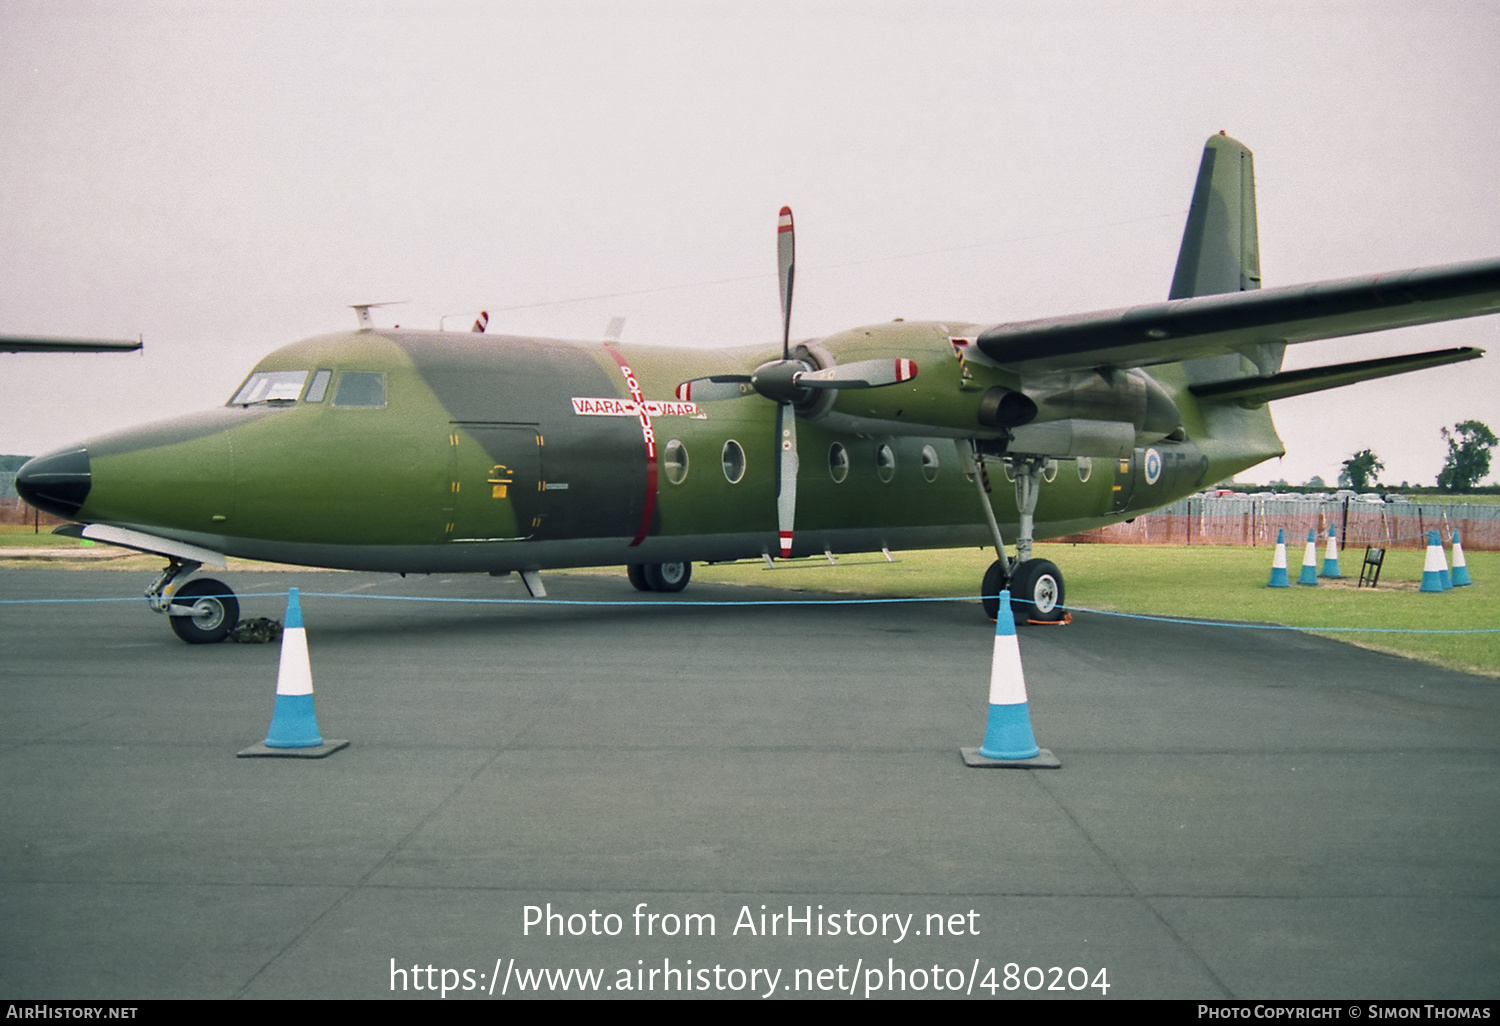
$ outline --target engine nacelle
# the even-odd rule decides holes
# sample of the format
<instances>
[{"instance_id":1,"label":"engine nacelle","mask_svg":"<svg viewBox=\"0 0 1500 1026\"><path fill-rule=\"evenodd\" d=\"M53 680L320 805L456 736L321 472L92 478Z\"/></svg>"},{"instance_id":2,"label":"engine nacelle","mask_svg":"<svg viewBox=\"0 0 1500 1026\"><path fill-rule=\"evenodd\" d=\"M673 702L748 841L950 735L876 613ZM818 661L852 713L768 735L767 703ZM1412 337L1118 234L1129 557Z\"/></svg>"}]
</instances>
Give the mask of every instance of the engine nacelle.
<instances>
[{"instance_id":1,"label":"engine nacelle","mask_svg":"<svg viewBox=\"0 0 1500 1026\"><path fill-rule=\"evenodd\" d=\"M798 415L840 430L871 435L931 435L1000 441L1008 452L1052 457L1117 456L1180 432L1182 416L1169 393L1144 370L1107 368L1023 376L964 349L957 334L967 326L898 323L858 329L797 346L792 356L821 368L875 358L911 358L921 365L923 371L913 380L878 388L823 391L797 402Z\"/></svg>"}]
</instances>

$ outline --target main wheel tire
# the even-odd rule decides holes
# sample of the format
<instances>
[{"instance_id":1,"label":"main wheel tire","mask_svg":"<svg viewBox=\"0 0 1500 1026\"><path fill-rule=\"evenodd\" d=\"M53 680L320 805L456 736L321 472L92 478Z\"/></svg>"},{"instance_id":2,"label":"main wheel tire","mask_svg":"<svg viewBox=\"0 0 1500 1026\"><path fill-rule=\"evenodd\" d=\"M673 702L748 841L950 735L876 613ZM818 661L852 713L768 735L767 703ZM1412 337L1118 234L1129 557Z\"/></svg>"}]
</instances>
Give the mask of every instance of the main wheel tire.
<instances>
[{"instance_id":1,"label":"main wheel tire","mask_svg":"<svg viewBox=\"0 0 1500 1026\"><path fill-rule=\"evenodd\" d=\"M1000 592L1006 588L1008 583L1008 572L1005 559L994 561L984 574L981 587L982 607L987 618L993 621L998 618Z\"/></svg>"},{"instance_id":2,"label":"main wheel tire","mask_svg":"<svg viewBox=\"0 0 1500 1026\"><path fill-rule=\"evenodd\" d=\"M644 592L653 590L645 575L645 564L629 564L627 568L627 577L636 590Z\"/></svg>"},{"instance_id":3,"label":"main wheel tire","mask_svg":"<svg viewBox=\"0 0 1500 1026\"><path fill-rule=\"evenodd\" d=\"M669 562L668 563L648 564L644 566L644 577L651 590L665 593L680 592L688 585L691 575L691 562Z\"/></svg>"},{"instance_id":4,"label":"main wheel tire","mask_svg":"<svg viewBox=\"0 0 1500 1026\"><path fill-rule=\"evenodd\" d=\"M172 598L171 607L192 609L191 615L169 615L172 628L179 638L190 644L206 644L220 642L225 639L239 620L239 608L237 600L229 587L220 581L209 579L195 579L183 585Z\"/></svg>"},{"instance_id":5,"label":"main wheel tire","mask_svg":"<svg viewBox=\"0 0 1500 1026\"><path fill-rule=\"evenodd\" d=\"M1066 613L1063 577L1054 563L1043 559L1032 559L1019 564L1012 578L1012 608L1018 623L1029 621L1054 622L1062 620Z\"/></svg>"}]
</instances>

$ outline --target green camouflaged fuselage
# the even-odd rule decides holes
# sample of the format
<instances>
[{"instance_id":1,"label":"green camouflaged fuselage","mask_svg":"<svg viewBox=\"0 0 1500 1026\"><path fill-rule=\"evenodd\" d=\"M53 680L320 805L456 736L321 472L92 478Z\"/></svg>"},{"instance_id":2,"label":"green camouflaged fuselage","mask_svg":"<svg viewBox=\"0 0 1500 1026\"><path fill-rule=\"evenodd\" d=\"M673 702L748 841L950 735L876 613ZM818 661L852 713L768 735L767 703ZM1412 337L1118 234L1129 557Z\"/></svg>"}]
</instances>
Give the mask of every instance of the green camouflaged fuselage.
<instances>
[{"instance_id":1,"label":"green camouflaged fuselage","mask_svg":"<svg viewBox=\"0 0 1500 1026\"><path fill-rule=\"evenodd\" d=\"M332 371L326 398L225 408L88 441L91 486L75 520L124 527L242 557L329 567L405 572L488 571L754 557L777 552L775 404L758 395L686 405L673 400L678 382L717 373L739 373L780 355L775 349L700 350L395 330L365 330L308 339L271 353L255 371ZM987 544L990 538L962 452L975 432L983 384L1021 385L996 368L979 368L981 384L965 379L950 340L973 325L896 323L857 329L818 341L842 363L878 357L913 358L921 368L917 379L884 388L838 391L824 417L799 418L795 555ZM1137 448L1130 459L1061 460L1043 486L1035 520L1037 538L1066 535L1133 517L1282 452L1267 411L1194 401L1183 368L1170 364L1152 372L1181 410L1185 438ZM344 374L384 375L383 405L338 405L334 400ZM991 500L1007 540L1014 540L1017 520L1014 491L996 474ZM645 419L632 402L627 366L648 405ZM1146 450L1159 454L1161 471L1148 483ZM847 472L836 481L834 445L847 453ZM744 453L740 470L724 451L731 441ZM894 454L894 471L876 455L883 445Z\"/></svg>"}]
</instances>

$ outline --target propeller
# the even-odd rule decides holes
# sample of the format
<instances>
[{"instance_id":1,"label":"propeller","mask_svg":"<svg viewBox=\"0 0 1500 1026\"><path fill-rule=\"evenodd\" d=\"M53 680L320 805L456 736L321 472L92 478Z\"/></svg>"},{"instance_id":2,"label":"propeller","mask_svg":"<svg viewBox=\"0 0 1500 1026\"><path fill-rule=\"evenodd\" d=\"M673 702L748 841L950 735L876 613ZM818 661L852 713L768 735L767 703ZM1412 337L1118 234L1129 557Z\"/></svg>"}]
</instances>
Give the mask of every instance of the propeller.
<instances>
[{"instance_id":1,"label":"propeller","mask_svg":"<svg viewBox=\"0 0 1500 1026\"><path fill-rule=\"evenodd\" d=\"M791 555L796 502L796 482L799 465L796 441L796 417L792 398L777 399L778 477L778 528L781 556L786 559ZM789 357L789 332L795 268L795 238L792 211L785 205L779 213L777 244L778 272L783 320L783 353L779 368L790 368L793 363ZM797 372L793 369L787 380L795 387ZM762 367L751 378L752 387L756 385L756 374L761 374ZM797 360L796 367L807 367Z\"/></svg>"},{"instance_id":2,"label":"propeller","mask_svg":"<svg viewBox=\"0 0 1500 1026\"><path fill-rule=\"evenodd\" d=\"M754 393L777 402L776 451L778 534L782 558L791 555L796 505L796 482L799 466L796 433L796 409L811 402L818 390L876 388L911 380L917 376L917 364L909 359L870 359L820 368L790 355L790 321L795 270L795 234L791 208L783 207L779 214L777 240L778 274L783 324L782 358L759 365L751 374L717 374L680 383L675 390L678 400L699 402L739 398Z\"/></svg>"}]
</instances>

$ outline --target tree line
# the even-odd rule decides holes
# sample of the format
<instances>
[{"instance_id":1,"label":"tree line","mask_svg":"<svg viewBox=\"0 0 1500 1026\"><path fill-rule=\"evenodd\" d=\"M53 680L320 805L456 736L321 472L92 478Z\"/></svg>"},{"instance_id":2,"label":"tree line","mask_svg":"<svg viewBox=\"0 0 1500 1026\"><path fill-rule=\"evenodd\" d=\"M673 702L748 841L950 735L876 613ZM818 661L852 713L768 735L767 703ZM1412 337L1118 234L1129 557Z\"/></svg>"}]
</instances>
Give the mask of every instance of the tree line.
<instances>
[{"instance_id":1,"label":"tree line","mask_svg":"<svg viewBox=\"0 0 1500 1026\"><path fill-rule=\"evenodd\" d=\"M1477 420L1468 420L1440 430L1448 449L1444 464L1437 476L1437 489L1447 492L1471 491L1490 472L1492 448L1500 441L1486 425ZM1375 486L1384 464L1372 450L1366 449L1354 454L1342 463L1339 482L1342 486L1362 491Z\"/></svg>"}]
</instances>

